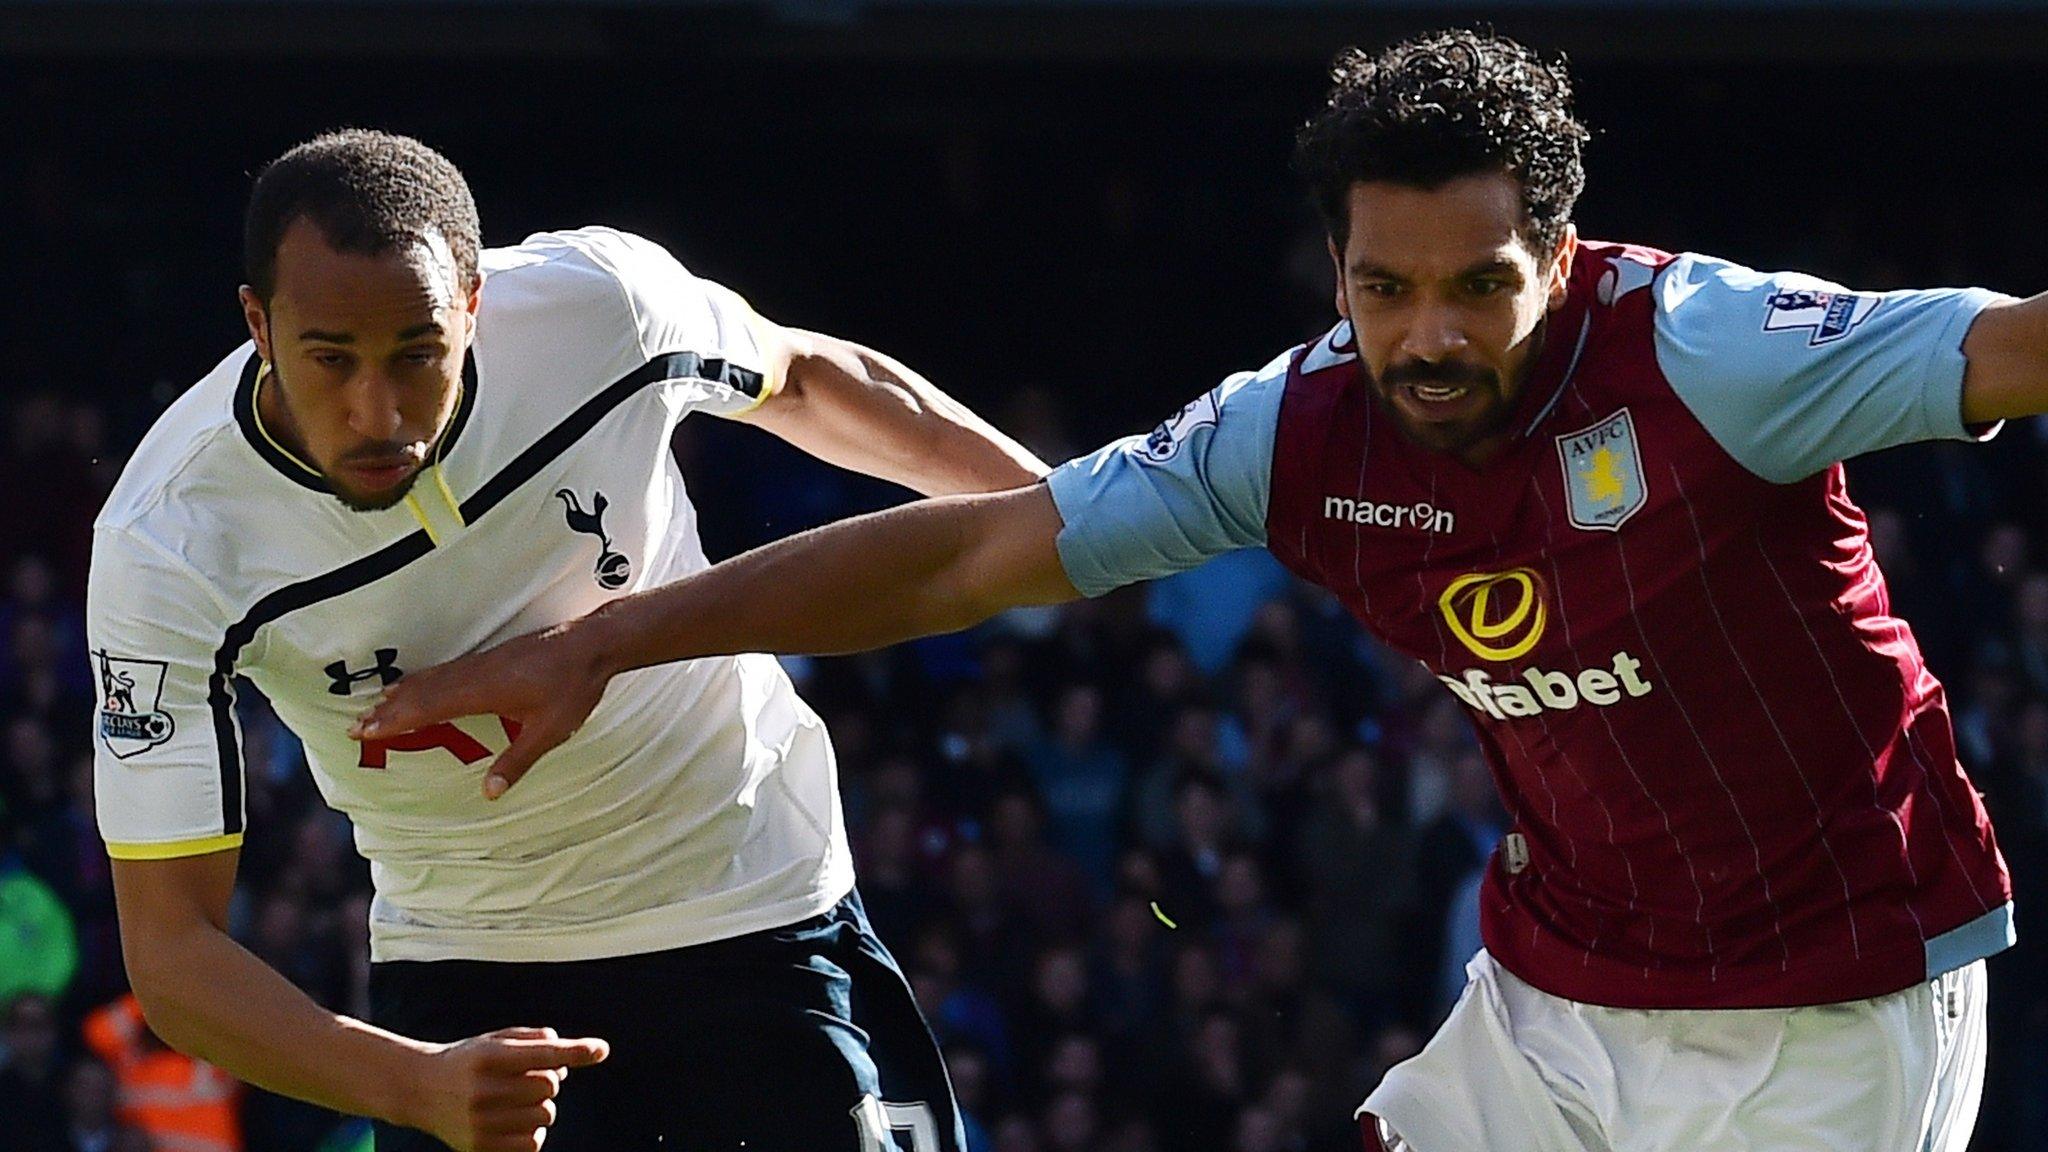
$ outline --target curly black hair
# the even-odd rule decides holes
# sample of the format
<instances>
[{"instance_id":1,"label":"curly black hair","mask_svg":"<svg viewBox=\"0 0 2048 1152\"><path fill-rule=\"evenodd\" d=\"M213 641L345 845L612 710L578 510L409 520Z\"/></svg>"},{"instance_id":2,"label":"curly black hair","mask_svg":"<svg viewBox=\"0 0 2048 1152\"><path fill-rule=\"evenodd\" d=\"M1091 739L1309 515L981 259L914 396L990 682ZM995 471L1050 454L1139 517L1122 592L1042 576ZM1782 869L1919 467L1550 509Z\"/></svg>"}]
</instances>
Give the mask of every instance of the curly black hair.
<instances>
[{"instance_id":1,"label":"curly black hair","mask_svg":"<svg viewBox=\"0 0 2048 1152\"><path fill-rule=\"evenodd\" d=\"M1297 134L1293 167L1310 187L1333 239L1342 247L1348 237L1350 187L1358 182L1384 181L1427 189L1467 175L1503 171L1520 182L1525 213L1524 236L1538 252L1549 252L1561 238L1585 179L1581 154L1589 132L1571 111L1571 83L1563 60L1548 62L1513 40L1485 31L1458 29L1432 33L1395 44L1374 57L1354 47L1336 57L1327 103Z\"/></svg>"},{"instance_id":2,"label":"curly black hair","mask_svg":"<svg viewBox=\"0 0 2048 1152\"><path fill-rule=\"evenodd\" d=\"M255 181L244 222L245 275L257 296L267 303L274 289L277 247L290 224L303 217L314 221L331 248L344 252L374 256L437 234L449 245L464 285L474 283L480 246L480 224L471 191L459 169L441 153L413 138L374 130L346 129L323 134L298 145L267 166Z\"/></svg>"}]
</instances>

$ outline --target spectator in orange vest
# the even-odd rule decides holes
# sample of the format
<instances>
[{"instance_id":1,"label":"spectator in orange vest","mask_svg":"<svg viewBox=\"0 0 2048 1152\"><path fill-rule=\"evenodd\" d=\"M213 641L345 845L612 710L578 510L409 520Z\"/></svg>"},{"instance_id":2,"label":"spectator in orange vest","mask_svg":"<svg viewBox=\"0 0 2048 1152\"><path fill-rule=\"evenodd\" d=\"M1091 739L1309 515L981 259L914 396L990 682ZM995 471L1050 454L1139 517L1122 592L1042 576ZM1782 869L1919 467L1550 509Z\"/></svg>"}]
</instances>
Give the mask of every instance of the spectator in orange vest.
<instances>
[{"instance_id":1,"label":"spectator in orange vest","mask_svg":"<svg viewBox=\"0 0 2048 1152\"><path fill-rule=\"evenodd\" d=\"M240 1084L221 1070L169 1048L147 1026L136 998L130 993L88 1015L84 1027L86 1043L113 1070L118 1082L118 1114L121 1120L147 1132L154 1152L241 1152L243 1146L237 1110Z\"/></svg>"}]
</instances>

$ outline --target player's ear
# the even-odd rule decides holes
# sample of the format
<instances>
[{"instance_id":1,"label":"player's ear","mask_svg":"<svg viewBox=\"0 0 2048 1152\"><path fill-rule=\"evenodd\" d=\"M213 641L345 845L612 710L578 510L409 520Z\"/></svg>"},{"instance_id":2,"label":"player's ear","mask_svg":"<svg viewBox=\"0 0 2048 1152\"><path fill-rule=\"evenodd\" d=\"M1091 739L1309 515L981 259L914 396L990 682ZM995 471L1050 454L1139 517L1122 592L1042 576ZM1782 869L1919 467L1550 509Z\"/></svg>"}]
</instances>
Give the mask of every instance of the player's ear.
<instances>
[{"instance_id":1,"label":"player's ear","mask_svg":"<svg viewBox=\"0 0 2048 1152\"><path fill-rule=\"evenodd\" d=\"M474 340L476 328L476 318L479 312L481 301L481 293L486 275L481 268L474 273L468 294L464 304L464 309L468 315L468 330L464 343L465 347Z\"/></svg>"},{"instance_id":2,"label":"player's ear","mask_svg":"<svg viewBox=\"0 0 2048 1152\"><path fill-rule=\"evenodd\" d=\"M265 304L250 285L244 285L239 288L238 297L244 314L245 322L262 360L268 363L274 362L270 344Z\"/></svg>"},{"instance_id":3,"label":"player's ear","mask_svg":"<svg viewBox=\"0 0 2048 1152\"><path fill-rule=\"evenodd\" d=\"M1566 300L1572 267L1578 245L1575 225L1567 224L1558 242L1557 248L1547 262L1546 305L1548 310L1555 310L1561 307Z\"/></svg>"}]
</instances>

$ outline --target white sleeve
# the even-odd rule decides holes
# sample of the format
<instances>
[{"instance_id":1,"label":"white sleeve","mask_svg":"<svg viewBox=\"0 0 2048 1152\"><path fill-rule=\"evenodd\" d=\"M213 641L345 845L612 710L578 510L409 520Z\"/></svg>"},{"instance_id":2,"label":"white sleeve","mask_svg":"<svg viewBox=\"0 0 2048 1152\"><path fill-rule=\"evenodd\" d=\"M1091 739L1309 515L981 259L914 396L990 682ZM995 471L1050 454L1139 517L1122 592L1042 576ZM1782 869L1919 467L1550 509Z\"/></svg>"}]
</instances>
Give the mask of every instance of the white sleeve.
<instances>
[{"instance_id":1,"label":"white sleeve","mask_svg":"<svg viewBox=\"0 0 2048 1152\"><path fill-rule=\"evenodd\" d=\"M226 613L211 591L181 562L131 532L102 526L95 531L87 604L87 638L97 689L94 738L96 812L109 854L118 859L158 859L217 851L241 844L244 818L242 769L229 685L213 685L215 655L226 635Z\"/></svg>"},{"instance_id":2,"label":"white sleeve","mask_svg":"<svg viewBox=\"0 0 2048 1152\"><path fill-rule=\"evenodd\" d=\"M723 416L737 415L758 406L781 387L780 370L769 336L771 328L736 291L693 275L662 246L639 236L606 228L588 228L569 235L614 273L631 306L645 359L666 364L663 393L673 407Z\"/></svg>"}]
</instances>

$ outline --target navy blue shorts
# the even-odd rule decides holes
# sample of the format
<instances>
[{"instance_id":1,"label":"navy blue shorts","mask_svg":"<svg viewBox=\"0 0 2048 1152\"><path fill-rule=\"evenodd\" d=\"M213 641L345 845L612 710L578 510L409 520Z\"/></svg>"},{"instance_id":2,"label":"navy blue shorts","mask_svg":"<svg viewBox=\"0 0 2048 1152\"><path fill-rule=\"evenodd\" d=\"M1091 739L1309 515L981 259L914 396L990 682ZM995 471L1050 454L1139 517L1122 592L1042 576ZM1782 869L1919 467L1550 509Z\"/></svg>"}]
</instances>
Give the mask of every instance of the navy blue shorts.
<instances>
[{"instance_id":1,"label":"navy blue shorts","mask_svg":"<svg viewBox=\"0 0 2048 1152\"><path fill-rule=\"evenodd\" d=\"M657 953L558 964L458 961L377 963L371 968L370 995L375 1024L418 1039L446 1042L510 1026L552 1026L563 1036L598 1036L612 1044L607 1062L568 1075L545 1147L555 1152L964 1152L964 1132L938 1048L899 968L873 932L856 891L825 914L783 928ZM425 1152L447 1147L418 1131L379 1124L374 1131L378 1152Z\"/></svg>"}]
</instances>

